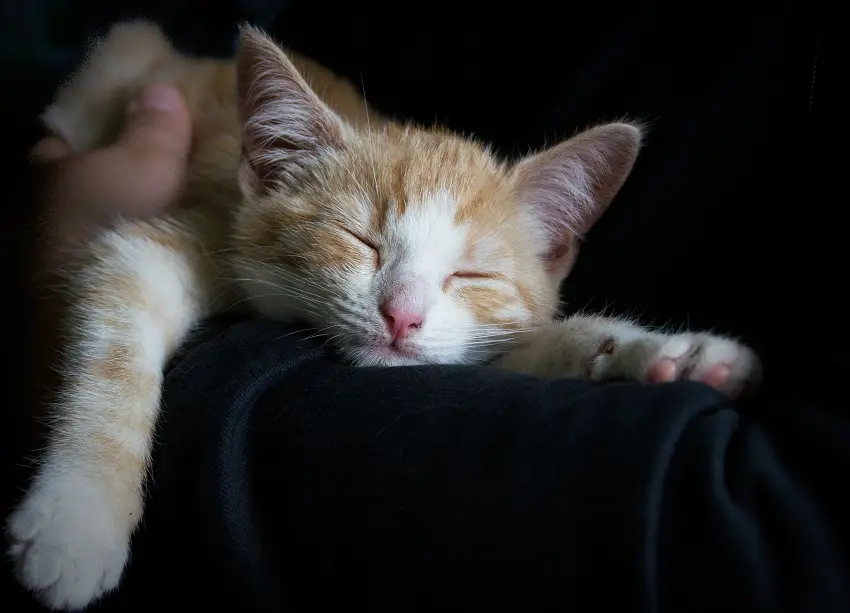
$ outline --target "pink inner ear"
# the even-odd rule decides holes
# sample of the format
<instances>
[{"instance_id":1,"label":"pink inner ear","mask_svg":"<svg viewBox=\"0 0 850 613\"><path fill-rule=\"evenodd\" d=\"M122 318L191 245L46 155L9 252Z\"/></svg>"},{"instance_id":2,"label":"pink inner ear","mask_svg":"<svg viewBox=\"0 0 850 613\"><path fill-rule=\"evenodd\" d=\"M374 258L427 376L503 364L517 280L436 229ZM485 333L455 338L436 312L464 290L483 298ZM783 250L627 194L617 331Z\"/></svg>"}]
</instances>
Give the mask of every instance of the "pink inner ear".
<instances>
[{"instance_id":1,"label":"pink inner ear","mask_svg":"<svg viewBox=\"0 0 850 613\"><path fill-rule=\"evenodd\" d=\"M625 181L636 159L640 142L640 129L630 124L608 124L585 132L552 148L527 158L519 163L516 170L520 200L533 212L546 234L549 245L545 258L552 267L557 268L572 259L574 248L604 212Z\"/></svg>"},{"instance_id":2,"label":"pink inner ear","mask_svg":"<svg viewBox=\"0 0 850 613\"><path fill-rule=\"evenodd\" d=\"M525 203L533 209L539 220L559 237L568 234L581 237L586 229L587 221L592 218L596 204L588 173L581 160L568 151L561 151L557 148L538 155L523 169L522 184L522 196Z\"/></svg>"}]
</instances>

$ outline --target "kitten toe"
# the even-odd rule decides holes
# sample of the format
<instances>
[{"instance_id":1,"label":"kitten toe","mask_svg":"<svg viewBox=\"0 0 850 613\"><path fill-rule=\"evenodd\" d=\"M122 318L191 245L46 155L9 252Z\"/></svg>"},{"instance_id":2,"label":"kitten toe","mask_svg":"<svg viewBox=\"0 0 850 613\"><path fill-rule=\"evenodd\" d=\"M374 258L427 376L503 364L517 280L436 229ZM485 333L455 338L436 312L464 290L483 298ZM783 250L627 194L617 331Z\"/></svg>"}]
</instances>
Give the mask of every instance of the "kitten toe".
<instances>
[{"instance_id":1,"label":"kitten toe","mask_svg":"<svg viewBox=\"0 0 850 613\"><path fill-rule=\"evenodd\" d=\"M677 365L675 359L665 358L660 358L651 364L647 374L647 381L650 383L663 383L675 381L677 373Z\"/></svg>"},{"instance_id":2,"label":"kitten toe","mask_svg":"<svg viewBox=\"0 0 850 613\"><path fill-rule=\"evenodd\" d=\"M736 397L754 388L759 382L760 364L753 351L738 342L720 337L700 334L701 335L681 335L673 338L663 345L648 369L647 380L653 383L661 383L676 380L692 380L704 383L732 397Z\"/></svg>"},{"instance_id":3,"label":"kitten toe","mask_svg":"<svg viewBox=\"0 0 850 613\"><path fill-rule=\"evenodd\" d=\"M720 389L725 385L729 378L730 374L730 370L728 366L722 364L713 367L700 377L699 381L700 381L710 386Z\"/></svg>"}]
</instances>

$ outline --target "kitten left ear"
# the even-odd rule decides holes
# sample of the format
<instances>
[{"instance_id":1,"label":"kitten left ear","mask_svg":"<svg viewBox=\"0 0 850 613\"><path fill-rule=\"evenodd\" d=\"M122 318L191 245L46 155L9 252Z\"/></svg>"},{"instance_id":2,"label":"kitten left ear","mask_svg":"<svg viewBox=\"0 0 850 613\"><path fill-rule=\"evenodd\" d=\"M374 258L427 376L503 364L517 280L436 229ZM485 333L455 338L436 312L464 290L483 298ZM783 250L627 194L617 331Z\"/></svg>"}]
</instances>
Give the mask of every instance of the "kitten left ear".
<instances>
[{"instance_id":1,"label":"kitten left ear","mask_svg":"<svg viewBox=\"0 0 850 613\"><path fill-rule=\"evenodd\" d=\"M238 108L243 137L243 184L247 183L252 191L266 192L291 179L293 174L307 167L329 151L342 146L345 126L342 121L311 88L292 62L272 39L256 28L243 26L240 31L236 61Z\"/></svg>"},{"instance_id":2,"label":"kitten left ear","mask_svg":"<svg viewBox=\"0 0 850 613\"><path fill-rule=\"evenodd\" d=\"M549 269L557 272L572 263L572 248L589 230L607 208L626 180L636 160L641 140L641 127L627 123L612 123L588 130L543 152L526 157L514 169L519 197L525 207L529 207L542 228L546 245L542 255Z\"/></svg>"}]
</instances>

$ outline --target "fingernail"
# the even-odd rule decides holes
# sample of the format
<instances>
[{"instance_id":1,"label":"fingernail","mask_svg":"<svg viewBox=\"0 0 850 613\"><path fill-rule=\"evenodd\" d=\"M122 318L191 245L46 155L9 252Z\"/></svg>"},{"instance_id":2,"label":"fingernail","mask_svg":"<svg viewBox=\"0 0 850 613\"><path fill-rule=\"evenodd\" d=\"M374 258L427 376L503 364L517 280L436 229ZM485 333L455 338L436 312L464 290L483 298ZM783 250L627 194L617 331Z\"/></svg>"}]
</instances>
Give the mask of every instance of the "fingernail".
<instances>
[{"instance_id":1,"label":"fingernail","mask_svg":"<svg viewBox=\"0 0 850 613\"><path fill-rule=\"evenodd\" d=\"M178 90L174 86L166 84L155 84L147 87L142 91L138 97L131 102L130 107L130 112L133 113L142 110L156 110L168 112L172 112L178 110L182 103L181 96Z\"/></svg>"}]
</instances>

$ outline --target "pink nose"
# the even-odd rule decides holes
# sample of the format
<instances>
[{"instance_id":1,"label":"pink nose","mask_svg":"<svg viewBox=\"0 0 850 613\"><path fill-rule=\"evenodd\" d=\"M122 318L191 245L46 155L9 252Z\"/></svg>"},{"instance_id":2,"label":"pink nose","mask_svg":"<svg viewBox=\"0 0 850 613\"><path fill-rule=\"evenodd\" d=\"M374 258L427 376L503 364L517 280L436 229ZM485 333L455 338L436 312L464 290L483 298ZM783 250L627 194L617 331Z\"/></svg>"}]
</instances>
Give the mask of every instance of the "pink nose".
<instances>
[{"instance_id":1,"label":"pink nose","mask_svg":"<svg viewBox=\"0 0 850 613\"><path fill-rule=\"evenodd\" d=\"M408 312L384 305L381 310L387 325L389 331L392 336L394 342L407 337L412 331L422 326L423 318L421 314Z\"/></svg>"}]
</instances>

